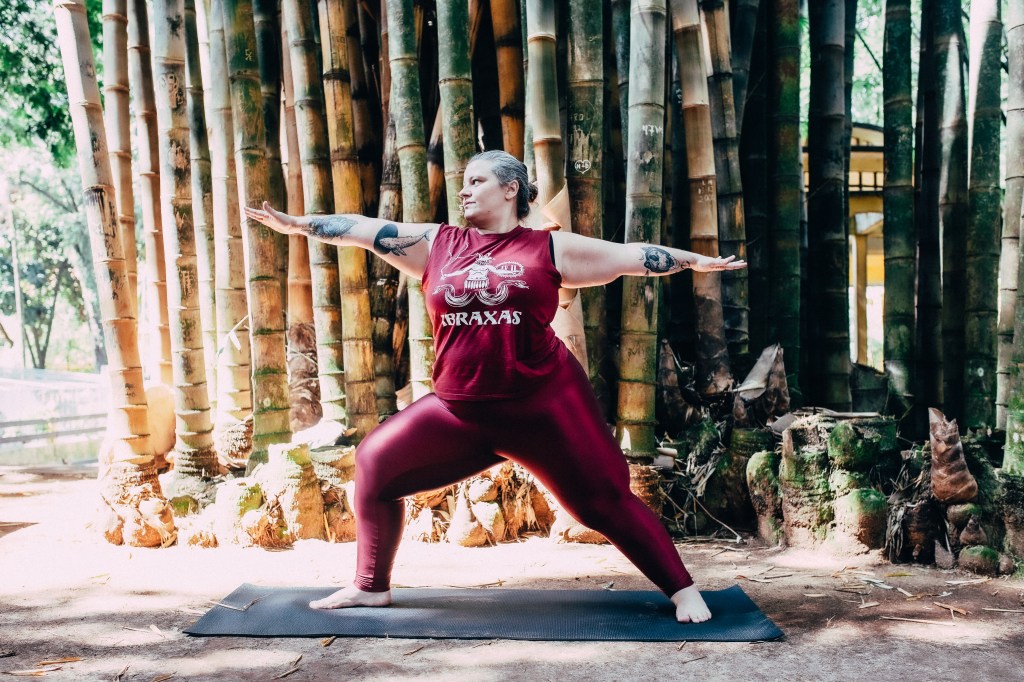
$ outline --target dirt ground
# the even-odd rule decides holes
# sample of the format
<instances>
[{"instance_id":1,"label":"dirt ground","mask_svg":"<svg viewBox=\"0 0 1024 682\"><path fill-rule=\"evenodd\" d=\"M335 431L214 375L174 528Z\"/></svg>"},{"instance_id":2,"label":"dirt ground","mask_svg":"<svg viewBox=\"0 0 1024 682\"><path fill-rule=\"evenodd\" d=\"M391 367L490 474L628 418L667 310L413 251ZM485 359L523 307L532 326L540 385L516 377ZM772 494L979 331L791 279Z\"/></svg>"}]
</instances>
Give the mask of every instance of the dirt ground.
<instances>
[{"instance_id":1,"label":"dirt ground","mask_svg":"<svg viewBox=\"0 0 1024 682\"><path fill-rule=\"evenodd\" d=\"M704 589L722 589L738 582L787 635L782 641L753 643L544 642L338 638L325 647L320 639L193 638L180 633L210 605L243 582L270 585L320 585L346 582L354 567L354 546L307 541L286 552L236 548L151 550L109 546L88 525L97 498L94 466L0 467L0 673L41 668L39 663L73 656L82 660L42 667L53 680L271 680L296 667L287 680L673 680L682 678L744 680L833 680L838 679L1021 680L1024 663L1024 583L1003 579L954 585L975 576L917 566L894 566L866 557L845 560L747 543L738 546L720 541L679 544L684 560ZM539 538L480 550L406 542L399 553L394 578L397 585L569 589L651 589L649 583L611 547L562 545ZM883 617L919 619L930 623L889 620ZM955 614L934 601L964 611Z\"/></svg>"}]
</instances>

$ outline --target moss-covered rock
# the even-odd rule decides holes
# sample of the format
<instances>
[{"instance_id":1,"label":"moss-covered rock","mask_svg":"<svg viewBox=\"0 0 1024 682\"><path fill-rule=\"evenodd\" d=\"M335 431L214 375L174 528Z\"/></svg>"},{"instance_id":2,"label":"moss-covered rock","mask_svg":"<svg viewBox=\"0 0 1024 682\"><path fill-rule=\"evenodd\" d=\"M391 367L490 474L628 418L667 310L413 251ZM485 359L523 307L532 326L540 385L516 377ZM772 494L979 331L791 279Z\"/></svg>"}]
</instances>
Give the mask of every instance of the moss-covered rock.
<instances>
[{"instance_id":1,"label":"moss-covered rock","mask_svg":"<svg viewBox=\"0 0 1024 682\"><path fill-rule=\"evenodd\" d=\"M833 504L835 521L835 527L832 538L842 549L852 551L861 551L881 548L884 543L887 523L888 507L886 499L879 491L869 488L860 488L836 499Z\"/></svg>"},{"instance_id":2,"label":"moss-covered rock","mask_svg":"<svg viewBox=\"0 0 1024 682\"><path fill-rule=\"evenodd\" d=\"M828 480L829 473L827 450L822 447L808 446L787 450L785 439L779 473L779 480L782 493L782 509L787 543L791 546L814 545L824 540L833 518L832 495Z\"/></svg>"},{"instance_id":3,"label":"moss-covered rock","mask_svg":"<svg viewBox=\"0 0 1024 682\"><path fill-rule=\"evenodd\" d=\"M753 454L748 461L746 475L750 498L757 520L758 535L764 542L774 545L782 539L781 510L781 495L778 474L780 456L770 449Z\"/></svg>"},{"instance_id":4,"label":"moss-covered rock","mask_svg":"<svg viewBox=\"0 0 1024 682\"><path fill-rule=\"evenodd\" d=\"M829 475L829 485L835 497L839 497L847 494L856 489L869 487L868 482L868 476L863 473L839 469L835 469Z\"/></svg>"},{"instance_id":5,"label":"moss-covered rock","mask_svg":"<svg viewBox=\"0 0 1024 682\"><path fill-rule=\"evenodd\" d=\"M983 518L983 513L982 508L978 503L968 503L951 505L946 508L946 519L952 528L958 533L962 531L972 517Z\"/></svg>"},{"instance_id":6,"label":"moss-covered rock","mask_svg":"<svg viewBox=\"0 0 1024 682\"><path fill-rule=\"evenodd\" d=\"M1004 472L1016 475L1024 475L1024 408L1019 403L1007 410L1006 429L1006 438L1002 468Z\"/></svg>"},{"instance_id":7,"label":"moss-covered rock","mask_svg":"<svg viewBox=\"0 0 1024 682\"><path fill-rule=\"evenodd\" d=\"M249 536L241 531L241 520L247 513L258 510L264 502L264 498L261 487L251 479L241 478L227 480L217 486L215 507L216 515L214 526L218 541L222 545L234 542L249 543Z\"/></svg>"},{"instance_id":8,"label":"moss-covered rock","mask_svg":"<svg viewBox=\"0 0 1024 682\"><path fill-rule=\"evenodd\" d=\"M1008 472L1004 469L1000 473L1001 490L1000 509L1005 529L1005 536L1003 544L1005 551L1018 558L1024 558L1024 476Z\"/></svg>"},{"instance_id":9,"label":"moss-covered rock","mask_svg":"<svg viewBox=\"0 0 1024 682\"><path fill-rule=\"evenodd\" d=\"M880 459L880 451L881 437L876 432L866 429L859 429L849 422L839 422L831 431L828 438L828 451L831 467L853 471L867 471Z\"/></svg>"},{"instance_id":10,"label":"moss-covered rock","mask_svg":"<svg viewBox=\"0 0 1024 682\"><path fill-rule=\"evenodd\" d=\"M983 575L997 575L1001 558L999 552L988 546L977 545L963 548L958 557L959 568Z\"/></svg>"}]
</instances>

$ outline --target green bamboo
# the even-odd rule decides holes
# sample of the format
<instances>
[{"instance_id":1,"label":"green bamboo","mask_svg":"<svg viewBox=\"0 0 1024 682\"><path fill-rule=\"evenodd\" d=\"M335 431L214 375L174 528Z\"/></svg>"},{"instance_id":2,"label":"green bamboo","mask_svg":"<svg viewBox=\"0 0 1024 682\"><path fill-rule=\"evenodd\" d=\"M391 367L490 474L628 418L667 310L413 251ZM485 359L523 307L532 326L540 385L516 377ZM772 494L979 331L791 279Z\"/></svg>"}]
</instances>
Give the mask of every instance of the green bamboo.
<instances>
[{"instance_id":1,"label":"green bamboo","mask_svg":"<svg viewBox=\"0 0 1024 682\"><path fill-rule=\"evenodd\" d=\"M128 288L127 272L120 238L112 175L106 150L106 134L84 0L59 0L53 4L55 18L84 195L84 205L99 293L105 343L108 350L111 406L108 419L108 436L125 447L114 451L116 460L109 465L107 477L112 478L119 501L128 497L136 485L148 483L159 499L160 483L156 477L148 428L148 414L138 347L138 328ZM131 542L138 540L135 533L124 539Z\"/></svg>"},{"instance_id":2,"label":"green bamboo","mask_svg":"<svg viewBox=\"0 0 1024 682\"><path fill-rule=\"evenodd\" d=\"M568 145L567 182L574 232L589 237L602 239L604 230L604 199L603 195L605 127L603 12L594 10L593 3L583 0L571 0L569 7L568 34L569 47L568 80ZM605 286L596 286L582 289L583 322L587 349L589 379L602 405L608 402L608 386L604 369L607 352L607 322Z\"/></svg>"},{"instance_id":3,"label":"green bamboo","mask_svg":"<svg viewBox=\"0 0 1024 682\"><path fill-rule=\"evenodd\" d=\"M157 369L151 373L151 379L169 386L173 383L171 364L171 346L168 319L165 265L161 229L162 220L160 210L160 178L154 104L154 91L148 25L148 13L145 0L128 0L128 57L130 86L133 94L133 108L135 112L140 185L140 200L145 250L146 316L150 329L150 344L149 361L157 363Z\"/></svg>"},{"instance_id":4,"label":"green bamboo","mask_svg":"<svg viewBox=\"0 0 1024 682\"><path fill-rule=\"evenodd\" d=\"M216 306L214 277L215 267L215 241L213 211L212 176L209 140L205 109L204 82L201 63L195 0L185 0L186 62L188 91L188 108L192 176L193 217L195 232L199 300L203 339L205 365L208 371L208 396L214 411L217 392L216 376L217 346Z\"/></svg>"},{"instance_id":5,"label":"green bamboo","mask_svg":"<svg viewBox=\"0 0 1024 682\"><path fill-rule=\"evenodd\" d=\"M282 5L282 17L289 41L288 49L292 70L292 84L295 90L296 121L300 162L302 166L302 193L308 215L329 215L334 213L334 191L331 176L331 158L320 70L319 49L313 37L313 20L309 4L303 0L286 0ZM317 369L320 379L320 403L323 408L323 419L343 422L346 418L341 306L341 289L338 278L338 249L318 240L308 240L308 248L312 293L313 323L316 330Z\"/></svg>"},{"instance_id":6,"label":"green bamboo","mask_svg":"<svg viewBox=\"0 0 1024 682\"><path fill-rule=\"evenodd\" d=\"M772 203L769 248L771 271L769 286L772 314L769 321L769 341L782 344L786 360L787 383L791 394L800 395L801 316L800 245L801 192L803 185L800 144L800 105L799 84L800 62L800 21L799 0L776 0L774 11L769 13L770 19L768 31L772 52L768 75L770 99L769 114L771 122L770 156Z\"/></svg>"},{"instance_id":7,"label":"green bamboo","mask_svg":"<svg viewBox=\"0 0 1024 682\"><path fill-rule=\"evenodd\" d=\"M465 169L476 150L469 33L469 7L464 1L454 2L442 2L438 4L438 39L444 49L439 50L439 78L441 105L440 110L443 114L443 144L445 185L447 190L447 202L448 222L462 226L461 201L459 194L462 188Z\"/></svg>"},{"instance_id":8,"label":"green bamboo","mask_svg":"<svg viewBox=\"0 0 1024 682\"><path fill-rule=\"evenodd\" d=\"M176 425L174 493L185 492L184 479L209 479L217 472L217 459L213 447L213 427L209 399L199 300L196 242L193 219L189 110L186 94L186 24L184 0L153 0L153 60L159 139L160 143L162 231L168 283L167 287L172 348Z\"/></svg>"},{"instance_id":9,"label":"green bamboo","mask_svg":"<svg viewBox=\"0 0 1024 682\"><path fill-rule=\"evenodd\" d=\"M939 232L942 240L942 336L943 398L944 412L947 417L961 419L964 413L965 311L965 265L967 214L967 126L965 110L961 5L959 0L936 0L934 45L935 79L938 89L937 117L940 130L940 163L938 183Z\"/></svg>"},{"instance_id":10,"label":"green bamboo","mask_svg":"<svg viewBox=\"0 0 1024 682\"><path fill-rule=\"evenodd\" d=\"M808 192L809 240L808 277L814 284L808 293L812 308L809 312L816 320L810 345L815 381L804 386L814 403L840 412L851 409L849 314L848 292L849 274L847 224L844 199L847 187L844 150L848 143L844 92L845 54L845 3L841 0L823 0L809 6L809 26L811 70L808 152L809 187Z\"/></svg>"},{"instance_id":11,"label":"green bamboo","mask_svg":"<svg viewBox=\"0 0 1024 682\"><path fill-rule=\"evenodd\" d=\"M279 10L280 0L252 0L263 114L265 129L266 156L269 179L267 190L267 199L273 206L284 206L286 201L280 138L281 74ZM275 243L276 270L282 289L282 302L287 301L287 258L288 238L283 233L273 232L271 236Z\"/></svg>"},{"instance_id":12,"label":"green bamboo","mask_svg":"<svg viewBox=\"0 0 1024 682\"><path fill-rule=\"evenodd\" d=\"M324 65L323 81L331 164L335 212L343 214L360 214L363 207L363 196L360 180L360 165L356 152L348 56L349 52L343 2L339 0L320 0L321 45ZM348 424L357 430L350 437L357 442L366 436L378 423L374 382L368 276L366 254L360 247L339 247L338 264L341 304L345 394Z\"/></svg>"},{"instance_id":13,"label":"green bamboo","mask_svg":"<svg viewBox=\"0 0 1024 682\"><path fill-rule=\"evenodd\" d=\"M685 134L690 215L690 248L695 252L714 257L719 256L719 228L715 155L705 56L705 49L697 0L671 0L672 31L681 89L682 118ZM732 382L725 334L721 273L695 273L693 277L697 336L696 359L696 380L698 390L708 394L718 394L727 390ZM641 132L636 128L631 128L630 135Z\"/></svg>"},{"instance_id":14,"label":"green bamboo","mask_svg":"<svg viewBox=\"0 0 1024 682\"><path fill-rule=\"evenodd\" d=\"M397 315L396 304L399 281L399 272L383 259L374 257L370 260L370 301L373 331L374 370L378 413L382 416L397 412L394 348L394 335ZM402 221L402 201L395 124L389 117L385 135L380 194L377 217L394 222Z\"/></svg>"},{"instance_id":15,"label":"green bamboo","mask_svg":"<svg viewBox=\"0 0 1024 682\"><path fill-rule=\"evenodd\" d=\"M500 101L504 150L522 161L524 153L524 115L525 111L524 46L516 0L490 0L490 7L498 69L498 82Z\"/></svg>"},{"instance_id":16,"label":"green bamboo","mask_svg":"<svg viewBox=\"0 0 1024 682\"><path fill-rule=\"evenodd\" d=\"M999 272L998 333L998 370L996 405L996 428L1006 428L1007 409L1011 396L1020 393L1020 376L1012 373L1015 351L1021 344L1021 336L1014 345L1014 321L1017 315L1019 244L1022 196L1024 196L1024 154L1007 154ZM1024 4L1008 3L1006 10L1006 35L1008 51L1008 90L1006 114L1006 143L1008 149L1024 149Z\"/></svg>"},{"instance_id":17,"label":"green bamboo","mask_svg":"<svg viewBox=\"0 0 1024 682\"><path fill-rule=\"evenodd\" d=\"M921 53L919 58L918 97L919 112L918 117L921 127L919 150L921 187L916 208L918 252L917 314L918 392L918 404L925 406L943 405L942 327L941 320L942 295L938 203L939 150L938 97L936 76L934 34L936 0L922 0L921 25Z\"/></svg>"},{"instance_id":18,"label":"green bamboo","mask_svg":"<svg viewBox=\"0 0 1024 682\"><path fill-rule=\"evenodd\" d=\"M520 18L521 47L523 62L524 94L524 101L529 101L528 85L529 81L529 61L527 25L528 10L526 0L519 0ZM523 161L527 168L529 181L533 182L536 178L536 168L534 157L532 123L531 117L526 116L524 120L524 142Z\"/></svg>"},{"instance_id":19,"label":"green bamboo","mask_svg":"<svg viewBox=\"0 0 1024 682\"><path fill-rule=\"evenodd\" d=\"M135 229L134 192L132 182L132 166L129 97L127 11L127 0L103 0L103 45L105 122L110 152L110 163L114 178L118 212L118 221L125 257L130 297L133 306L137 307L137 251Z\"/></svg>"},{"instance_id":20,"label":"green bamboo","mask_svg":"<svg viewBox=\"0 0 1024 682\"><path fill-rule=\"evenodd\" d=\"M251 348L248 317L244 254L234 154L234 130L223 23L222 0L203 0L203 16L208 29L210 78L203 82L209 86L205 98L210 135L213 218L215 241L215 271L217 343L216 384L217 388L215 425L217 433L233 428L252 413ZM219 452L223 459L228 452Z\"/></svg>"},{"instance_id":21,"label":"green bamboo","mask_svg":"<svg viewBox=\"0 0 1024 682\"><path fill-rule=\"evenodd\" d=\"M354 141L359 165L360 185L362 192L360 213L369 216L376 215L379 192L381 148L380 125L374 123L375 115L373 111L375 104L371 99L372 88L364 59L360 31L360 13L357 7L357 0L344 0L343 5L349 68ZM363 252L363 258L372 257Z\"/></svg>"},{"instance_id":22,"label":"green bamboo","mask_svg":"<svg viewBox=\"0 0 1024 682\"><path fill-rule=\"evenodd\" d=\"M253 390L253 449L249 462L253 465L266 461L269 445L290 440L287 373L282 293L277 269L276 242L271 230L246 217L243 223L246 236L247 283L252 354ZM223 17L234 126L236 171L239 175L239 199L242 206L257 207L269 197L265 131L261 105L263 101L257 59L257 43L251 0L223 0Z\"/></svg>"},{"instance_id":23,"label":"green bamboo","mask_svg":"<svg viewBox=\"0 0 1024 682\"><path fill-rule=\"evenodd\" d=\"M758 69L764 66L751 61L754 54L755 35L759 28L759 18L762 6L769 0L738 0L735 5L735 12L732 23L732 65L737 134L742 131L751 67Z\"/></svg>"},{"instance_id":24,"label":"green bamboo","mask_svg":"<svg viewBox=\"0 0 1024 682\"><path fill-rule=\"evenodd\" d=\"M555 5L541 0L527 0L527 46L531 67L527 75L527 113L532 122L532 134L538 191L537 202L541 207L552 199L564 185L564 154L559 117L556 57Z\"/></svg>"},{"instance_id":25,"label":"green bamboo","mask_svg":"<svg viewBox=\"0 0 1024 682\"><path fill-rule=\"evenodd\" d=\"M420 85L411 0L387 0L387 18L389 33L389 53L393 91L390 105L395 124L401 176L403 217L406 222L425 222L429 220L428 184L426 171L423 117L420 107ZM431 391L431 372L433 361L432 325L426 314L424 299L419 281L410 279L408 283L409 311L410 375L414 400Z\"/></svg>"},{"instance_id":26,"label":"green bamboo","mask_svg":"<svg viewBox=\"0 0 1024 682\"><path fill-rule=\"evenodd\" d=\"M664 59L667 9L664 0L633 0L630 39L630 53L628 132L626 191L626 227L624 242L658 243L661 219L663 178L665 66ZM649 461L657 445L654 427L658 317L660 287L658 278L625 277L623 283L616 435L628 458L637 462Z\"/></svg>"},{"instance_id":27,"label":"green bamboo","mask_svg":"<svg viewBox=\"0 0 1024 682\"><path fill-rule=\"evenodd\" d=\"M616 58L616 72L620 114L622 145L623 150L628 149L628 113L631 46L631 0L611 0L611 24L614 43L614 51Z\"/></svg>"},{"instance_id":28,"label":"green bamboo","mask_svg":"<svg viewBox=\"0 0 1024 682\"><path fill-rule=\"evenodd\" d=\"M883 59L884 141L885 179L883 193L884 225L884 263L885 291L883 315L884 342L883 353L885 370L889 379L890 391L906 409L914 402L914 360L916 253L914 229L913 164L914 135L912 122L913 102L911 95L911 17L910 0L886 0Z\"/></svg>"},{"instance_id":29,"label":"green bamboo","mask_svg":"<svg viewBox=\"0 0 1024 682\"><path fill-rule=\"evenodd\" d=\"M718 226L721 256L746 260L746 236L742 181L739 158L739 144L733 81L732 48L729 20L724 0L701 0L700 7L703 14L710 48L712 74L708 79L715 158L716 185L718 202ZM729 355L733 364L743 368L752 365L749 344L749 306L748 269L722 272L722 302Z\"/></svg>"},{"instance_id":30,"label":"green bamboo","mask_svg":"<svg viewBox=\"0 0 1024 682\"><path fill-rule=\"evenodd\" d=\"M970 72L970 150L966 254L964 339L965 343L964 385L965 397L963 425L968 428L995 427L995 409L998 283L1001 204L1002 197L999 181L1000 166L1002 25L999 0L973 0L971 7Z\"/></svg>"}]
</instances>

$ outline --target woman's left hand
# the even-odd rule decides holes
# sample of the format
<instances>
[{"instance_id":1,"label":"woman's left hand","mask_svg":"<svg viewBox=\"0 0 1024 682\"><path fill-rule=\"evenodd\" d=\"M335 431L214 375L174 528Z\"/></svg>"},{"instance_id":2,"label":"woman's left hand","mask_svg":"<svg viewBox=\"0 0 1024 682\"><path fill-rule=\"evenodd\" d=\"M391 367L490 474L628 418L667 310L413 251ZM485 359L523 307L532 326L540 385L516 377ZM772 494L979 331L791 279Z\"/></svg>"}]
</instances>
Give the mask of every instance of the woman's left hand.
<instances>
[{"instance_id":1,"label":"woman's left hand","mask_svg":"<svg viewBox=\"0 0 1024 682\"><path fill-rule=\"evenodd\" d=\"M736 260L734 255L726 258L718 257L699 256L691 268L697 272L709 272L729 270L737 270L747 267L747 263L742 260Z\"/></svg>"}]
</instances>

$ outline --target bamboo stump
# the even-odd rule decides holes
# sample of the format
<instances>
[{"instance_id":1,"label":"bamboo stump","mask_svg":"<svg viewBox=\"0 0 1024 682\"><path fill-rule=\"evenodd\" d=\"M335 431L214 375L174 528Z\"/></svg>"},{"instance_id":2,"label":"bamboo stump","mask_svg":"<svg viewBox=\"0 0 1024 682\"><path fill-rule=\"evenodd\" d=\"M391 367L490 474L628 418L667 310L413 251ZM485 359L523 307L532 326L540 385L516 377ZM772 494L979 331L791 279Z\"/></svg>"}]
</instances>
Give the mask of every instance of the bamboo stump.
<instances>
[{"instance_id":1,"label":"bamboo stump","mask_svg":"<svg viewBox=\"0 0 1024 682\"><path fill-rule=\"evenodd\" d=\"M758 538L770 545L778 545L784 539L781 488L778 476L780 465L780 455L772 450L763 450L752 455L748 462L746 475L750 498L756 517Z\"/></svg>"},{"instance_id":2,"label":"bamboo stump","mask_svg":"<svg viewBox=\"0 0 1024 682\"><path fill-rule=\"evenodd\" d=\"M138 547L164 547L174 543L176 536L171 507L163 497L159 481L150 456L148 465L132 461L115 461L110 463L101 479L101 498L104 504L98 525L107 540L112 544L125 544Z\"/></svg>"}]
</instances>

